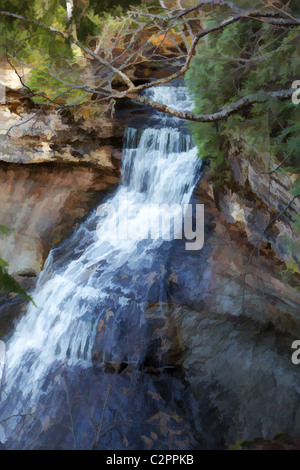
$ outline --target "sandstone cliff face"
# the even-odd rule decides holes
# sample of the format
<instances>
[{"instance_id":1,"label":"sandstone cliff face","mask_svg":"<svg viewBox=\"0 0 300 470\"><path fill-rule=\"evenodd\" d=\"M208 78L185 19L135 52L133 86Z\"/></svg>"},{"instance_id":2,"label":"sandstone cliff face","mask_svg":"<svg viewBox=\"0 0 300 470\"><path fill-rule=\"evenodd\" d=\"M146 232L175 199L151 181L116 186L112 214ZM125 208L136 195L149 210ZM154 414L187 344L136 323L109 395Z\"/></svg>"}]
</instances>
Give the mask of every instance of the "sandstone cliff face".
<instances>
[{"instance_id":1,"label":"sandstone cliff face","mask_svg":"<svg viewBox=\"0 0 300 470\"><path fill-rule=\"evenodd\" d=\"M287 172L275 171L277 164L272 164L268 171L264 168L268 166L262 155L256 155L255 159L248 159L247 155L239 154L235 155L229 152L228 159L232 172L233 182L232 189L220 195L219 205L227 220L238 225L241 231L245 233L250 243L255 246L259 242L261 251L271 254L279 260L287 264L293 260L299 265L300 261L299 250L294 249L299 246L300 235L293 223L300 209L300 198L296 198L291 204L293 198L292 189L296 176Z\"/></svg>"},{"instance_id":2,"label":"sandstone cliff face","mask_svg":"<svg viewBox=\"0 0 300 470\"><path fill-rule=\"evenodd\" d=\"M36 278L42 269L45 261L51 248L66 238L76 226L78 222L84 218L106 194L113 190L119 179L119 171L112 165L103 167L53 163L26 164L0 162L0 186L1 190L0 219L2 224L12 228L11 232L0 237L0 254L9 264L9 271L25 289L29 290L34 286ZM27 305L24 300L14 294L1 294L0 303L0 333L6 333L11 329L13 320L26 310Z\"/></svg>"},{"instance_id":3,"label":"sandstone cliff face","mask_svg":"<svg viewBox=\"0 0 300 470\"><path fill-rule=\"evenodd\" d=\"M274 328L300 335L299 319L300 305L299 290L293 280L289 282L284 275L286 253L278 241L280 234L270 228L262 238L259 254L256 245L274 213L272 206L259 206L259 200L244 199L237 194L231 192L221 194L220 202L216 202L212 186L204 175L197 188L195 201L205 204L205 240L203 249L199 252L188 252L179 244L170 263L170 295L174 302L201 309L203 311L232 315L247 316L263 325L270 323ZM283 232L291 231L288 214L278 222L284 227ZM247 211L253 216L247 219L243 216ZM296 210L296 203L289 211ZM279 200L278 205L286 203ZM288 199L288 192L283 195ZM235 203L238 198L240 204ZM186 273L188 268L188 278Z\"/></svg>"},{"instance_id":4,"label":"sandstone cliff face","mask_svg":"<svg viewBox=\"0 0 300 470\"><path fill-rule=\"evenodd\" d=\"M118 176L112 166L106 168L105 172L103 168L78 166L74 167L45 164L32 165L6 164L1 163L0 167L1 201L0 215L1 223L13 229L11 233L1 237L0 242L0 251L9 264L9 272L15 275L30 276L38 275L52 246L58 244L90 210L118 181Z\"/></svg>"},{"instance_id":5,"label":"sandstone cliff face","mask_svg":"<svg viewBox=\"0 0 300 470\"><path fill-rule=\"evenodd\" d=\"M297 264L297 251L289 248L299 246L300 241L292 222L300 209L299 199L289 205L292 198L290 191L292 180L286 175L274 174L270 177L265 175L262 162L250 163L239 157L229 156L229 162L234 176L231 187L215 190L208 176L204 175L198 185L195 195L195 201L205 204L205 240L203 249L199 252L186 252L180 240L175 247L170 260L167 289L169 294L168 303L156 308L155 316L163 322L162 336L159 343L168 358L168 364L183 368L185 377L199 404L199 415L208 434L212 433L226 446L243 439L252 439L259 436L273 437L276 432L286 432L296 436L300 434L299 381L299 367L291 362L293 340L300 338L300 299L297 273L290 277L285 274L286 264L293 260Z\"/></svg>"},{"instance_id":6,"label":"sandstone cliff face","mask_svg":"<svg viewBox=\"0 0 300 470\"><path fill-rule=\"evenodd\" d=\"M104 117L98 122L81 122L76 124L68 115L63 115L45 110L39 114L39 109L31 101L23 99L19 92L9 90L6 96L6 104L0 106L0 174L1 196L0 218L2 224L10 227L13 231L0 239L0 252L9 264L9 272L14 275L35 276L40 272L51 247L63 240L74 227L106 193L112 190L119 180L119 147L126 123Z\"/></svg>"},{"instance_id":7,"label":"sandstone cliff face","mask_svg":"<svg viewBox=\"0 0 300 470\"><path fill-rule=\"evenodd\" d=\"M271 439L277 433L284 432L296 436L300 434L299 381L299 367L291 362L293 340L300 338L300 299L297 275L287 276L285 272L287 263L292 259L297 260L297 251L289 249L286 236L296 247L300 241L292 223L299 208L299 200L295 201L285 210L292 198L290 191L292 180L285 174L272 174L271 178L265 175L263 164L244 161L241 155L237 157L229 156L229 162L234 176L229 187L215 189L207 171L203 174L194 194L194 203L203 203L205 207L205 239L202 251L185 251L185 240L174 241L166 271L166 297L163 303L155 304L155 295L149 304L146 315L152 340L146 356L146 364L155 367L167 366L180 369L198 404L199 419L207 435L213 435L218 445L227 447L237 441L265 436Z\"/></svg>"}]
</instances>

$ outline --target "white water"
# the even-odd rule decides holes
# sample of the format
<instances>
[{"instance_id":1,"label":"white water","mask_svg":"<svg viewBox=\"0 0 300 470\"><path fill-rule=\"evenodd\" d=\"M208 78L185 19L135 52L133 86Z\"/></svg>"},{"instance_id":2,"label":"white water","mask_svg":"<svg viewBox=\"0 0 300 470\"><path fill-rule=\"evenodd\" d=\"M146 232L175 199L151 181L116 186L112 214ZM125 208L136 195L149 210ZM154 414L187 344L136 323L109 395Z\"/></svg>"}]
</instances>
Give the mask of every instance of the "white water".
<instances>
[{"instance_id":1,"label":"white water","mask_svg":"<svg viewBox=\"0 0 300 470\"><path fill-rule=\"evenodd\" d=\"M147 282L160 248L164 240L121 240L111 237L109 233L95 229L100 220L95 210L90 217L64 245L66 262L59 267L53 267L50 255L33 296L38 308L31 305L27 313L17 324L13 335L7 346L7 378L5 392L9 393L21 389L24 397L33 398L40 394L40 383L53 363L60 361L70 364L80 364L84 367L91 365L94 344L101 319L110 320L110 328L106 330L102 343L103 362L107 358L114 361L135 360L133 352L136 348L135 341L141 341L141 336L135 336L137 331L143 331L144 318L143 313L148 294ZM147 207L151 204L188 204L197 178L199 163L189 135L183 133L175 127L157 129L127 129L122 160L122 184L113 196L106 201L118 210L126 201L129 205L144 204L144 209L131 219L131 227L135 232L146 230ZM150 94L154 98L175 106L180 102L180 108L190 109L192 103L183 88L155 88Z\"/></svg>"},{"instance_id":2,"label":"white water","mask_svg":"<svg viewBox=\"0 0 300 470\"><path fill-rule=\"evenodd\" d=\"M179 110L184 111L191 111L194 105L192 99L187 93L187 89L181 85L177 87L154 87L148 89L147 94L152 100L170 106L174 107Z\"/></svg>"}]
</instances>

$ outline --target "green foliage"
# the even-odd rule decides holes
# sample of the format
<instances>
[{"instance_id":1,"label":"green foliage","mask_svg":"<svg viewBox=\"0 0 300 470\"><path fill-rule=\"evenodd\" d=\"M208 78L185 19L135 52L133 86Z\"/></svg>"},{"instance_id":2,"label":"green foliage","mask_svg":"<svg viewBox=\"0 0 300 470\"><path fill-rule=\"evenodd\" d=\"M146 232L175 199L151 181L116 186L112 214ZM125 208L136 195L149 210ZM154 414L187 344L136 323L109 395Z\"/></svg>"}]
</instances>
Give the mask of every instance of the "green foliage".
<instances>
[{"instance_id":1,"label":"green foliage","mask_svg":"<svg viewBox=\"0 0 300 470\"><path fill-rule=\"evenodd\" d=\"M112 15L115 17L123 15L126 10L135 5L140 5L144 2L141 0L100 0L90 0L85 2L85 6L79 4L75 4L74 15L79 39L83 41L87 38L93 36L101 30L103 23L107 17Z\"/></svg>"},{"instance_id":2,"label":"green foliage","mask_svg":"<svg viewBox=\"0 0 300 470\"><path fill-rule=\"evenodd\" d=\"M0 224L0 234L7 234L13 230L11 228Z\"/></svg>"},{"instance_id":3,"label":"green foliage","mask_svg":"<svg viewBox=\"0 0 300 470\"><path fill-rule=\"evenodd\" d=\"M78 84L81 71L75 59L73 58L66 59L61 57L56 60L52 60L50 55L45 55L42 59L43 63L41 63L31 75L27 83L31 90L39 95L34 98L35 103L47 104L49 103L49 99L54 101L57 104L68 104L79 103L85 99L85 93L83 90L72 88ZM48 99L44 98L41 93L47 97Z\"/></svg>"},{"instance_id":4,"label":"green foliage","mask_svg":"<svg viewBox=\"0 0 300 470\"><path fill-rule=\"evenodd\" d=\"M28 301L33 301L31 297L27 293L13 277L9 274L7 270L8 264L4 259L0 257L0 291L13 292L19 295ZM0 224L0 234L7 234L13 230L6 226Z\"/></svg>"},{"instance_id":5,"label":"green foliage","mask_svg":"<svg viewBox=\"0 0 300 470\"><path fill-rule=\"evenodd\" d=\"M196 55L186 76L186 80L195 102L195 112L207 114L215 112L244 96L248 96L262 90L272 91L291 88L293 81L300 77L299 55L300 51L299 29L285 30L253 21L245 21L234 24L220 32L215 33L199 44ZM220 123L193 123L192 130L201 158L209 158L211 162L211 174L224 181L228 180L226 161L229 147L233 152L243 152L246 158L259 158L264 160L266 169L270 163L277 164L287 157L285 164L281 166L281 171L298 172L300 165L300 117L299 108L290 101L282 102L271 100L262 104L258 104ZM299 179L293 189L299 193ZM295 3L294 14L300 9ZM210 27L214 21L207 21ZM251 6L249 1L247 7Z\"/></svg>"},{"instance_id":6,"label":"green foliage","mask_svg":"<svg viewBox=\"0 0 300 470\"><path fill-rule=\"evenodd\" d=\"M33 301L30 295L29 296L26 292L20 285L7 271L7 267L8 265L4 259L0 257L0 290L9 292L13 292L21 296L26 300L29 301Z\"/></svg>"},{"instance_id":7,"label":"green foliage","mask_svg":"<svg viewBox=\"0 0 300 470\"><path fill-rule=\"evenodd\" d=\"M49 99L52 99L58 95L64 96L67 87L57 80L56 81L51 77L50 73L55 75L59 65L67 72L72 69L74 59L70 42L46 29L37 25L7 17L1 17L0 26L0 35L1 39L0 52L1 55L8 58L19 70L23 65L28 66L32 69L30 86L32 85L33 91L46 94L50 93ZM66 3L58 0L44 0L24 1L4 0L4 5L0 8L11 12L19 14L28 18L37 20L49 26L65 31L68 26L68 21L66 7ZM38 97L36 100L39 103L46 101Z\"/></svg>"},{"instance_id":8,"label":"green foliage","mask_svg":"<svg viewBox=\"0 0 300 470\"><path fill-rule=\"evenodd\" d=\"M27 66L31 69L30 79L25 82L35 94L39 95L32 98L38 104L48 104L50 99L61 105L79 105L86 100L86 92L73 87L83 83L82 74L82 54L76 53L74 45L69 41L38 25L8 17L0 17L0 56L8 56L9 60L20 70L23 65ZM139 5L144 2L140 0L100 0L75 0L71 21L67 14L66 0L2 0L1 9L24 16L29 19L33 19L71 35L71 22L74 26L78 40L88 45L100 35L107 22L117 17L115 28L117 33L122 28L122 18L125 14L124 10L133 5Z\"/></svg>"},{"instance_id":9,"label":"green foliage","mask_svg":"<svg viewBox=\"0 0 300 470\"><path fill-rule=\"evenodd\" d=\"M198 45L197 51L186 77L186 82L194 98L196 113L207 114L215 112L245 96L257 93L262 90L271 91L290 89L293 82L300 78L300 40L299 29L282 29L252 21L244 21L233 25L208 37ZM280 165L278 172L289 174L293 182L291 197L300 195L300 105L296 106L292 101L281 101L270 100L246 109L219 123L192 123L191 128L198 150L199 157L208 159L210 163L209 172L215 187L230 186L231 173L228 163L228 152L258 163L265 172ZM286 264L286 269L282 271L282 279L299 289L300 271L299 247L297 241L300 231L300 219L298 214L291 222L292 233L279 234L290 260ZM292 2L293 13L299 13L300 5ZM247 447L242 442L239 447Z\"/></svg>"}]
</instances>

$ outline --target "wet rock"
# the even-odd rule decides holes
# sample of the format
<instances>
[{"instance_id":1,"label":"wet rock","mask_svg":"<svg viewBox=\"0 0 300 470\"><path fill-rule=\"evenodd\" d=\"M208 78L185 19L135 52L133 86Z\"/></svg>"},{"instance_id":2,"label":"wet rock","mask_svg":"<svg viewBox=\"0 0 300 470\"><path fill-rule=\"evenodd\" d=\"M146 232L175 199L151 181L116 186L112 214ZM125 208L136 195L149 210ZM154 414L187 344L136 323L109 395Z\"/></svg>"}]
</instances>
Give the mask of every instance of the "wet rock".
<instances>
[{"instance_id":1,"label":"wet rock","mask_svg":"<svg viewBox=\"0 0 300 470\"><path fill-rule=\"evenodd\" d=\"M217 314L208 310L202 311L182 307L164 306L164 313L177 336L172 335L173 345L169 345L169 349L175 348L180 354L173 362L174 367L184 370L185 378L197 401L204 432L218 440L223 440L225 446L241 439L249 440L259 436L270 438L277 432L284 432L297 436L300 432L299 422L300 410L299 399L300 381L297 367L291 362L293 335L280 333L270 326L262 327L251 319L244 317L233 317L227 314Z\"/></svg>"},{"instance_id":2,"label":"wet rock","mask_svg":"<svg viewBox=\"0 0 300 470\"><path fill-rule=\"evenodd\" d=\"M194 413L197 405L187 385L178 374L151 374L139 373L126 368L120 373L106 373L99 369L74 367L70 368L62 364L55 364L44 378L43 390L47 395L47 401L38 398L33 406L22 402L20 391L13 394L0 406L0 411L8 417L16 405L20 410L20 417L6 420L2 431L6 438L6 446L10 449L54 449L59 448L64 449L135 450L151 450L155 449L168 450L185 450L191 448L214 448L220 445L215 438L211 439L203 432L198 418ZM15 425L20 431L16 436Z\"/></svg>"},{"instance_id":3,"label":"wet rock","mask_svg":"<svg viewBox=\"0 0 300 470\"><path fill-rule=\"evenodd\" d=\"M199 251L186 251L184 239L173 242L169 265L168 285L167 289L170 301L177 305L183 305L203 311L233 315L245 315L257 321L262 325L270 322L279 330L300 334L299 320L300 304L298 288L284 279L283 274L285 267L284 261L279 259L272 248L263 242L259 254L254 248L258 236L260 237L259 227L251 225L247 212L251 202L231 193L223 196L224 200L217 204L208 179L205 175L201 180L195 193L194 203L203 203L205 207L205 239L203 248ZM259 211L255 218L260 218L260 225L264 226L264 220L268 220L268 214ZM231 216L225 207L231 207ZM238 202L239 206L233 206Z\"/></svg>"}]
</instances>

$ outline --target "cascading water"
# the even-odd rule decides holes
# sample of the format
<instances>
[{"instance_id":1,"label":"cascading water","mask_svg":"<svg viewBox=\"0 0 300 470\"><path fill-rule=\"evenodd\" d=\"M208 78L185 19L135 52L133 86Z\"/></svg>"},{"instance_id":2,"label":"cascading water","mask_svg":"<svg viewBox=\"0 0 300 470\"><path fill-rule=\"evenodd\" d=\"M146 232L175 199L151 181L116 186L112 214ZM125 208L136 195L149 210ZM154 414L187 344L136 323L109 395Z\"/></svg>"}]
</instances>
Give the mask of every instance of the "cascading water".
<instances>
[{"instance_id":1,"label":"cascading water","mask_svg":"<svg viewBox=\"0 0 300 470\"><path fill-rule=\"evenodd\" d=\"M146 129L127 129L122 158L122 184L113 196L104 202L114 209L104 217L96 210L63 245L50 254L33 296L37 307L31 305L27 313L17 324L13 335L7 345L7 364L6 385L4 391L6 398L0 409L0 417L24 413L24 405L34 413L40 403L55 408L55 395L52 384L60 380L59 368L80 371L89 370L95 362L99 364L141 364L147 352L147 322L144 314L147 303L152 297L157 302L164 300L163 283L163 271L170 244L157 236L153 239L146 239L149 234L148 219L154 215L161 216L166 209L160 205L187 204L199 175L199 162L189 134L178 129L177 123L173 119L172 126ZM151 98L185 109L191 108L191 102L184 88L163 87L150 90ZM7 419L0 438L7 439L21 426L19 418ZM139 210L128 217L128 211L136 204L141 205ZM138 233L140 237L128 237L122 232L125 226L133 235ZM162 123L167 123L162 115L155 115Z\"/></svg>"}]
</instances>

